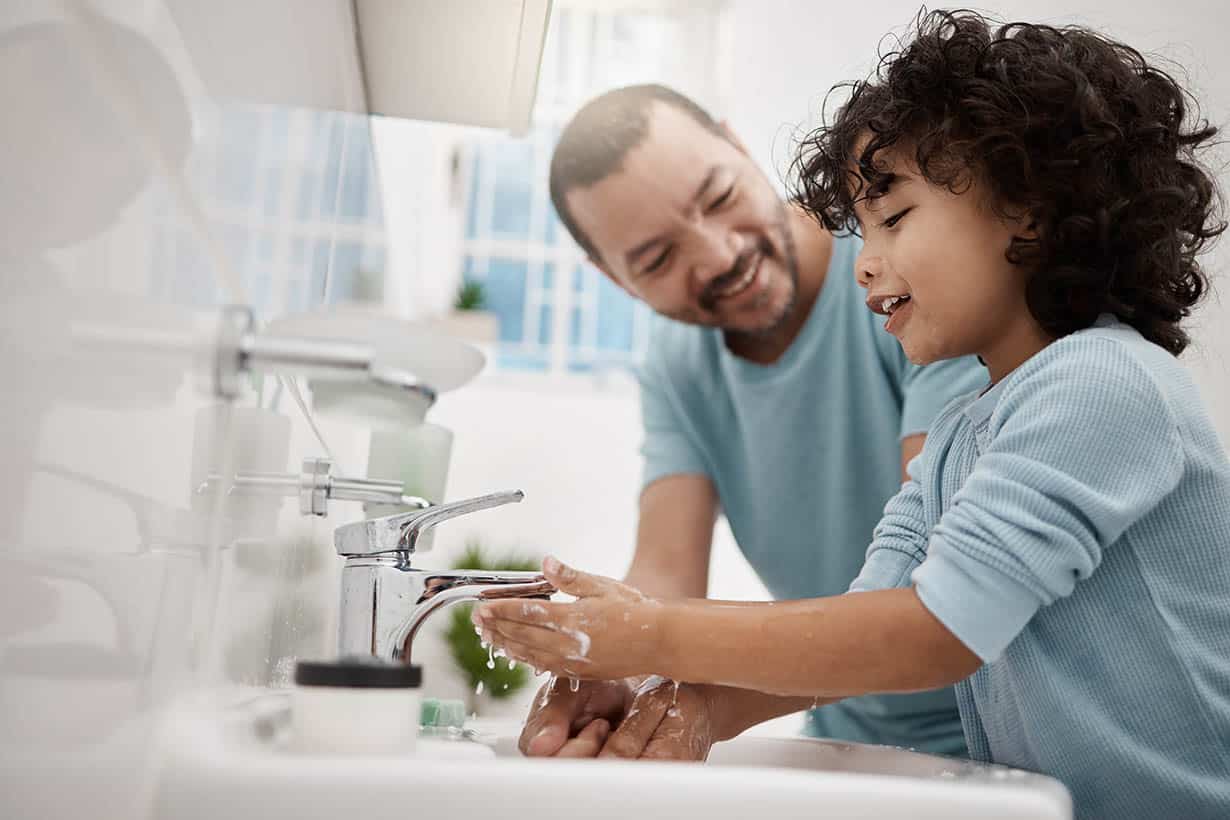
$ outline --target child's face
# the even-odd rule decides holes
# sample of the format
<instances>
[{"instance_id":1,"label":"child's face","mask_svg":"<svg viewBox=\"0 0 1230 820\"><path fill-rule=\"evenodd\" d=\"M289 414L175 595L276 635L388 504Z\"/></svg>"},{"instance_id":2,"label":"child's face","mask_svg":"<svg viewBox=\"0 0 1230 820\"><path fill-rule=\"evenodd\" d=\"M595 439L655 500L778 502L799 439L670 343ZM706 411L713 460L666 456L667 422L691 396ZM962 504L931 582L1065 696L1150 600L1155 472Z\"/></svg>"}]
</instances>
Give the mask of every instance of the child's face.
<instances>
[{"instance_id":1,"label":"child's face","mask_svg":"<svg viewBox=\"0 0 1230 820\"><path fill-rule=\"evenodd\" d=\"M882 152L877 157L895 177L886 195L855 205L865 243L854 268L859 284L868 290L868 307L889 317L885 326L900 342L908 358L917 365L976 353L989 361L999 339L1032 320L1025 301L1025 273L1004 257L1013 237L1027 235L1025 218L1008 220L994 214L977 183L956 194L926 181L912 164ZM888 303L894 297L909 297Z\"/></svg>"}]
</instances>

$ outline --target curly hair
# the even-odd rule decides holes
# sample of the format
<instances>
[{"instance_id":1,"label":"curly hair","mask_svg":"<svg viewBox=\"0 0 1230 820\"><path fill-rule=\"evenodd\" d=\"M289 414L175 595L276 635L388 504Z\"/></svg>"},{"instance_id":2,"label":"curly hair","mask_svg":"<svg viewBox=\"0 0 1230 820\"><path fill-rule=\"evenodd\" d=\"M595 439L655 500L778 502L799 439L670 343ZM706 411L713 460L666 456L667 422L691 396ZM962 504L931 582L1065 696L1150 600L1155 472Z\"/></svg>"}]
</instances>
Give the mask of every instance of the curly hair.
<instances>
[{"instance_id":1,"label":"curly hair","mask_svg":"<svg viewBox=\"0 0 1230 820\"><path fill-rule=\"evenodd\" d=\"M885 194L893 179L880 152L894 149L911 159L927 182L960 194L977 180L999 215L1028 213L1036 223L1037 239L1014 238L1005 257L1029 271L1026 295L1031 315L1050 335L1060 337L1093 324L1100 312L1112 313L1176 356L1190 343L1181 322L1209 289L1208 277L1196 258L1206 244L1225 229L1217 186L1195 157L1218 131L1195 115L1195 101L1169 74L1150 64L1140 52L1087 28L992 22L975 11L920 13L912 42L882 56L868 80L835 86L850 93L832 121L804 137L792 165L793 198L829 230L857 230L854 203Z\"/></svg>"}]
</instances>

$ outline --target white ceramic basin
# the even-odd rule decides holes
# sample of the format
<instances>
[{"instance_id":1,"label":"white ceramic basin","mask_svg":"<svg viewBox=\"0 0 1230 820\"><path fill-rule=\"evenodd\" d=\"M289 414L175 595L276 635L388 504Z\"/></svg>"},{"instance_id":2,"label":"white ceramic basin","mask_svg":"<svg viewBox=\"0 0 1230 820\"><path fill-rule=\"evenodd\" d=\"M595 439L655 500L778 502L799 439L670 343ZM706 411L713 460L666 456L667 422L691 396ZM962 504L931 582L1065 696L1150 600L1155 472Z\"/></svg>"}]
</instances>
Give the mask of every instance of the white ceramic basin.
<instances>
[{"instance_id":1,"label":"white ceramic basin","mask_svg":"<svg viewBox=\"0 0 1230 820\"><path fill-rule=\"evenodd\" d=\"M1071 820L1071 802L1063 785L1043 776L894 749L796 738L743 737L714 747L707 765L665 762L526 759L516 751L516 724L506 724L482 744L466 740L421 741L414 757L301 756L285 750L281 741L290 707L285 696L271 695L225 706L215 698L185 706L170 714L163 728L155 802L156 816L186 820L223 817L233 820L406 820L413 818L485 818L526 817L559 820L668 817L737 820L748 818L869 818L904 817L929 820L995 817L1010 820Z\"/></svg>"}]
</instances>

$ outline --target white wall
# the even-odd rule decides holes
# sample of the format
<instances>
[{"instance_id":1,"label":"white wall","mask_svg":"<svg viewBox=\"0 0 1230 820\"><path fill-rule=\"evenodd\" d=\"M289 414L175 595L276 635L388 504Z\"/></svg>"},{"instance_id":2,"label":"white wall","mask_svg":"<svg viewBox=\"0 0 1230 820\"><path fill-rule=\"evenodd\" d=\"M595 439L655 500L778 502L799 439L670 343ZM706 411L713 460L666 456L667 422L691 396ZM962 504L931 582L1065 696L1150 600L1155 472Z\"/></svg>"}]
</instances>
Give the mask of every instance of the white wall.
<instances>
[{"instance_id":1,"label":"white wall","mask_svg":"<svg viewBox=\"0 0 1230 820\"><path fill-rule=\"evenodd\" d=\"M917 0L869 0L857 3L819 3L812 0L731 0L731 85L726 118L773 178L783 178L792 156L792 140L800 126L817 125L826 91L836 83L863 78L875 63L877 45L891 32L902 33L920 9ZM1225 36L1230 27L1230 6L1221 0L1183 0L1166 4L1136 0L1000 2L977 3L977 7L1002 18L1054 23L1078 23L1097 27L1145 52L1156 52L1186 67L1205 116L1217 125L1230 125L1230 52L1225 47ZM1195 344L1185 355L1227 447L1230 442L1230 300L1230 249L1230 237L1226 237L1205 262L1224 298L1208 300L1195 319ZM1214 161L1223 187L1230 191L1230 175L1222 158Z\"/></svg>"}]
</instances>

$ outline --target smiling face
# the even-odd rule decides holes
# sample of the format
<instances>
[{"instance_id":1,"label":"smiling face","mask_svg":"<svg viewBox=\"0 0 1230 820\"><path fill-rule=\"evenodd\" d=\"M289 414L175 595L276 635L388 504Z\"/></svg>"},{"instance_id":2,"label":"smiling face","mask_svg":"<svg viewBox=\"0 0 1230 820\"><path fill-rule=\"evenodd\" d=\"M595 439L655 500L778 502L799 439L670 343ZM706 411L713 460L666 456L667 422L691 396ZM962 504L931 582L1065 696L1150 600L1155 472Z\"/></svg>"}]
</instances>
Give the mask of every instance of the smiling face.
<instances>
[{"instance_id":1,"label":"smiling face","mask_svg":"<svg viewBox=\"0 0 1230 820\"><path fill-rule=\"evenodd\" d=\"M568 209L598 255L593 260L613 281L660 313L688 323L722 328L729 333L753 336L773 332L790 315L797 289L797 268L784 204L761 172L735 142L710 131L679 110L662 103L653 104L647 136L626 154L620 168L592 185L567 192Z\"/></svg>"},{"instance_id":2,"label":"smiling face","mask_svg":"<svg viewBox=\"0 0 1230 820\"><path fill-rule=\"evenodd\" d=\"M889 317L884 328L900 341L908 358L917 365L973 354L1011 364L1014 338L1036 337L1036 326L1025 301L1026 272L1004 257L1014 236L1028 236L1027 218L1004 218L993 212L981 187L974 182L957 194L924 180L911 165L884 151L876 158L893 177L885 195L859 201L855 207L865 243L856 261L857 282L868 291L867 304L871 310Z\"/></svg>"}]
</instances>

